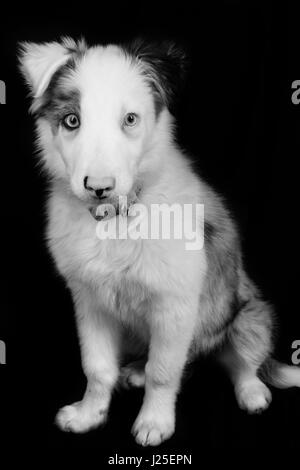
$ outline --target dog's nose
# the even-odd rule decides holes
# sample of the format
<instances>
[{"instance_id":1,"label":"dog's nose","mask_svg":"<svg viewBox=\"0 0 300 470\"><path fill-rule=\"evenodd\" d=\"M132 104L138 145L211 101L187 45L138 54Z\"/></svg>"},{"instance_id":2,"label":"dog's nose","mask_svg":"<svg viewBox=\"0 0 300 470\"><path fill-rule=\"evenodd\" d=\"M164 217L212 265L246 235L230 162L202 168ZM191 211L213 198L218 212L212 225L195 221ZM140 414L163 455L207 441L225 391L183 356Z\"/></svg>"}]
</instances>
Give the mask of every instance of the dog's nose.
<instances>
[{"instance_id":1,"label":"dog's nose","mask_svg":"<svg viewBox=\"0 0 300 470\"><path fill-rule=\"evenodd\" d=\"M109 177L105 177L98 179L91 177L86 176L84 179L84 188L89 191L92 192L100 199L107 196L109 192L113 190L115 187L115 178Z\"/></svg>"}]
</instances>

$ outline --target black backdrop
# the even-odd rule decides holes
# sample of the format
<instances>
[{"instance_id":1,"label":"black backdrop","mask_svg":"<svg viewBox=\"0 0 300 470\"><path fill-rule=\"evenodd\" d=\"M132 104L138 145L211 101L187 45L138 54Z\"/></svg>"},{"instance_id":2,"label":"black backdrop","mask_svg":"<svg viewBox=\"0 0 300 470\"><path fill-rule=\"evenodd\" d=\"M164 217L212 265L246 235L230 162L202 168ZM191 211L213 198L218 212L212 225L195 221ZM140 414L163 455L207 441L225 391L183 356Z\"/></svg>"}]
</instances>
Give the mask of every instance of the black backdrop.
<instances>
[{"instance_id":1,"label":"black backdrop","mask_svg":"<svg viewBox=\"0 0 300 470\"><path fill-rule=\"evenodd\" d=\"M176 435L157 449L143 450L135 444L129 432L143 398L140 391L121 391L114 394L108 425L104 428L79 436L61 433L52 425L58 407L79 400L86 384L82 371L70 297L49 258L43 242L45 181L35 166L33 138L33 122L28 113L27 92L16 66L16 48L19 40L46 41L56 39L61 35L85 36L89 43L123 41L139 36L173 39L187 48L191 64L187 84L178 113L178 140L193 156L202 175L227 197L229 205L239 221L248 271L277 310L279 327L276 356L291 364L292 342L300 338L297 279L298 229L297 189L300 111L291 101L291 82L299 78L297 59L297 14L292 8L289 21L285 11L270 2L249 5L236 1L218 1L207 7L148 5L129 3L106 5L84 11L84 5L53 13L51 5L40 5L40 14L19 10L1 17L1 78L7 85L7 104L0 107L1 127L2 197L1 264L3 296L0 329L0 338L7 344L7 366L0 365L1 399L0 427L18 448L23 443L30 449L96 449L100 468L111 454L142 455L160 453L192 454L194 465L205 452L217 449L297 447L298 436L300 392L296 390L274 390L271 408L260 416L249 416L238 409L231 385L224 373L209 360L200 360L179 397Z\"/></svg>"}]
</instances>

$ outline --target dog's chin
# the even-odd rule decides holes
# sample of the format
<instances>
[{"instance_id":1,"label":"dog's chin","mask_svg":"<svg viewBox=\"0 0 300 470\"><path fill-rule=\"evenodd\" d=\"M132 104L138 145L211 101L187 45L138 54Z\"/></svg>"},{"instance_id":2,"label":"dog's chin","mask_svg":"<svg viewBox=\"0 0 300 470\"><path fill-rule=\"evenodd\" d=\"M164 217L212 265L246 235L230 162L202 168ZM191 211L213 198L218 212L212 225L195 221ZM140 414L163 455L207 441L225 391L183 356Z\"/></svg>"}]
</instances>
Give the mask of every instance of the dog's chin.
<instances>
[{"instance_id":1,"label":"dog's chin","mask_svg":"<svg viewBox=\"0 0 300 470\"><path fill-rule=\"evenodd\" d=\"M88 205L88 209L90 213L95 220L99 221L111 218L116 216L120 214L120 206L118 202L114 199L110 198L103 198L103 199L95 201L93 201Z\"/></svg>"},{"instance_id":2,"label":"dog's chin","mask_svg":"<svg viewBox=\"0 0 300 470\"><path fill-rule=\"evenodd\" d=\"M138 202L138 196L140 192L140 189L136 189L131 191L127 196L119 195L115 194L111 196L104 198L100 200L94 200L87 205L88 209L92 216L95 220L100 221L110 219L119 215L125 217L128 215L128 211L132 205Z\"/></svg>"}]
</instances>

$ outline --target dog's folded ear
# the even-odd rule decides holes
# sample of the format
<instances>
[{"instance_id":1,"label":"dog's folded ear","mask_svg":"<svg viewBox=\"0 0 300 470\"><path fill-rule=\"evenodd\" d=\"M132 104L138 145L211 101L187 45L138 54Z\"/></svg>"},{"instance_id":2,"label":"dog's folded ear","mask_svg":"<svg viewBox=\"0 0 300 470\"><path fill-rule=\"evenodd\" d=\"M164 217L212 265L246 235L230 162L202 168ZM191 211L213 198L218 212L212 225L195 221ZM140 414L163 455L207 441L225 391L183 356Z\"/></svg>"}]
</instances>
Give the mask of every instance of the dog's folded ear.
<instances>
[{"instance_id":1,"label":"dog's folded ear","mask_svg":"<svg viewBox=\"0 0 300 470\"><path fill-rule=\"evenodd\" d=\"M148 41L144 39L137 39L125 47L125 51L131 56L144 65L144 72L156 94L156 98L160 98L161 104L171 108L177 99L182 89L185 82L185 78L189 63L186 51L180 46L171 41Z\"/></svg>"},{"instance_id":2,"label":"dog's folded ear","mask_svg":"<svg viewBox=\"0 0 300 470\"><path fill-rule=\"evenodd\" d=\"M19 62L21 71L29 86L33 97L38 98L44 93L52 77L57 70L66 63L72 54L73 50L76 46L75 42L68 38L64 38L61 43L57 42L52 42L39 44L27 42L21 43L20 46Z\"/></svg>"}]
</instances>

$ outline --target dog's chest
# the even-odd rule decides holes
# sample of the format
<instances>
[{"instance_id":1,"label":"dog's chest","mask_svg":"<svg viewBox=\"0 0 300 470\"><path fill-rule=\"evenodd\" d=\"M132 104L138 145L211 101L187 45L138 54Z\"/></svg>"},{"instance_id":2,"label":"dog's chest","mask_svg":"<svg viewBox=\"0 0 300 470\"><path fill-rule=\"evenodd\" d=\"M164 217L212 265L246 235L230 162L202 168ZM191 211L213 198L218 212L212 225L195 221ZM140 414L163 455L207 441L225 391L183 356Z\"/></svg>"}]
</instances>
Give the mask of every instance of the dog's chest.
<instances>
[{"instance_id":1,"label":"dog's chest","mask_svg":"<svg viewBox=\"0 0 300 470\"><path fill-rule=\"evenodd\" d=\"M99 302L104 304L105 308L118 313L124 321L129 319L130 315L142 317L149 310L154 296L151 286L151 268L155 265L154 260L144 248L141 240L98 240L95 222L89 214L84 218L75 217L69 218L64 217L62 211L55 211L50 218L48 228L48 244L59 271L69 281L79 281L92 288L97 295ZM149 256L152 261L149 266ZM146 272L148 281L145 277Z\"/></svg>"},{"instance_id":2,"label":"dog's chest","mask_svg":"<svg viewBox=\"0 0 300 470\"><path fill-rule=\"evenodd\" d=\"M163 295L168 295L184 291L200 284L199 277L199 264L200 258L193 253L184 251L181 239L177 241L150 239L112 239L100 240L97 236L97 224L87 210L74 210L65 200L59 201L54 199L50 207L48 230L49 247L59 271L65 278L69 284L73 281L83 283L97 293L98 300L108 309L119 314L123 318L127 318L132 314L136 317L143 317L155 309Z\"/></svg>"},{"instance_id":3,"label":"dog's chest","mask_svg":"<svg viewBox=\"0 0 300 470\"><path fill-rule=\"evenodd\" d=\"M150 289L138 281L127 276L119 275L119 276L105 280L101 278L100 283L97 287L98 297L98 302L115 315L125 324L130 324L136 326L138 330L142 330L143 323L145 328L145 321L151 312L154 300L156 296Z\"/></svg>"}]
</instances>

